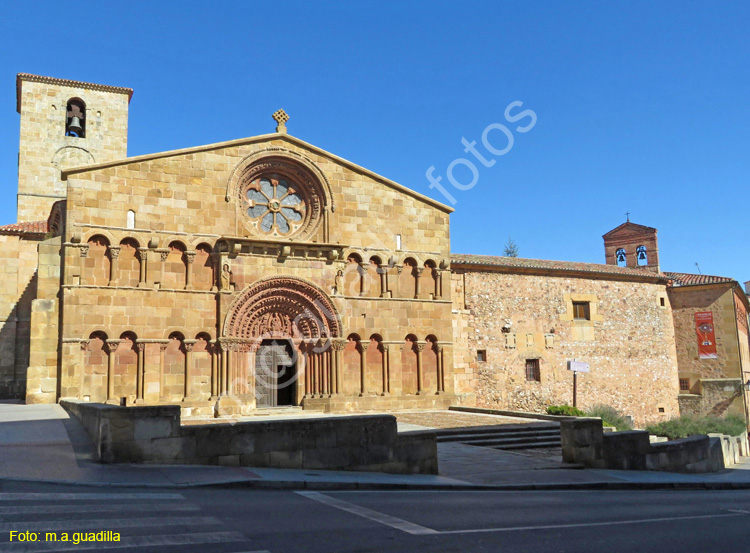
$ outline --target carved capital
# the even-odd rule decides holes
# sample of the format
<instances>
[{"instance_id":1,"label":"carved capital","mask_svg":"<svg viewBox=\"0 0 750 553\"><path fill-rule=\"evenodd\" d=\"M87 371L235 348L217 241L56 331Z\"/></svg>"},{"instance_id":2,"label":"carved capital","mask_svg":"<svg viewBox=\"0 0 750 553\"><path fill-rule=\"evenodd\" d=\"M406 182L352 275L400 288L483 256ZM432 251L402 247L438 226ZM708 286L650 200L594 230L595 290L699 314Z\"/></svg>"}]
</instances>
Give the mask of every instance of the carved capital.
<instances>
[{"instance_id":1,"label":"carved capital","mask_svg":"<svg viewBox=\"0 0 750 553\"><path fill-rule=\"evenodd\" d=\"M150 249L143 247L138 247L137 250L137 255L138 259L142 261L146 259L148 250Z\"/></svg>"},{"instance_id":2,"label":"carved capital","mask_svg":"<svg viewBox=\"0 0 750 553\"><path fill-rule=\"evenodd\" d=\"M167 258L170 252L170 250L166 248L158 248L153 251L155 251L160 254L160 257L162 262L166 261Z\"/></svg>"},{"instance_id":3,"label":"carved capital","mask_svg":"<svg viewBox=\"0 0 750 553\"><path fill-rule=\"evenodd\" d=\"M184 253L186 261L188 264L192 264L194 262L197 252L195 251L187 251Z\"/></svg>"},{"instance_id":4,"label":"carved capital","mask_svg":"<svg viewBox=\"0 0 750 553\"><path fill-rule=\"evenodd\" d=\"M165 352L169 344L168 342L161 342L159 343L160 353L161 353Z\"/></svg>"},{"instance_id":5,"label":"carved capital","mask_svg":"<svg viewBox=\"0 0 750 553\"><path fill-rule=\"evenodd\" d=\"M87 244L82 244L76 247L80 248L79 249L81 258L86 258L88 254L89 250L89 245Z\"/></svg>"},{"instance_id":6,"label":"carved capital","mask_svg":"<svg viewBox=\"0 0 750 553\"><path fill-rule=\"evenodd\" d=\"M80 342L80 346L82 350L86 351L89 345L89 340L81 340Z\"/></svg>"},{"instance_id":7,"label":"carved capital","mask_svg":"<svg viewBox=\"0 0 750 553\"><path fill-rule=\"evenodd\" d=\"M119 345L121 341L120 339L107 339L106 342L106 350L108 353L112 353L116 350Z\"/></svg>"},{"instance_id":8,"label":"carved capital","mask_svg":"<svg viewBox=\"0 0 750 553\"><path fill-rule=\"evenodd\" d=\"M116 246L110 245L108 248L110 256L113 259L117 259L119 256L121 248L120 246Z\"/></svg>"},{"instance_id":9,"label":"carved capital","mask_svg":"<svg viewBox=\"0 0 750 553\"><path fill-rule=\"evenodd\" d=\"M424 270L424 267L416 267L414 270L417 277L420 277L422 274Z\"/></svg>"},{"instance_id":10,"label":"carved capital","mask_svg":"<svg viewBox=\"0 0 750 553\"><path fill-rule=\"evenodd\" d=\"M360 349L361 347L362 352L366 352L370 344L370 342L368 341L360 341L359 344Z\"/></svg>"},{"instance_id":11,"label":"carved capital","mask_svg":"<svg viewBox=\"0 0 750 553\"><path fill-rule=\"evenodd\" d=\"M402 272L404 268L404 265L397 265L399 264L395 265L395 266L397 270L397 274L400 275Z\"/></svg>"},{"instance_id":12,"label":"carved capital","mask_svg":"<svg viewBox=\"0 0 750 553\"><path fill-rule=\"evenodd\" d=\"M424 349L426 345L426 343L422 342L416 342L415 345L417 349L418 352L423 352Z\"/></svg>"},{"instance_id":13,"label":"carved capital","mask_svg":"<svg viewBox=\"0 0 750 553\"><path fill-rule=\"evenodd\" d=\"M197 340L183 340L183 342L186 352L192 352L194 348L196 341Z\"/></svg>"},{"instance_id":14,"label":"carved capital","mask_svg":"<svg viewBox=\"0 0 750 553\"><path fill-rule=\"evenodd\" d=\"M136 347L139 353L139 354L143 354L145 352L146 344L146 343L137 341L136 343Z\"/></svg>"},{"instance_id":15,"label":"carved capital","mask_svg":"<svg viewBox=\"0 0 750 553\"><path fill-rule=\"evenodd\" d=\"M342 351L346 348L347 341L342 339L334 339L332 342L333 349L336 351Z\"/></svg>"}]
</instances>

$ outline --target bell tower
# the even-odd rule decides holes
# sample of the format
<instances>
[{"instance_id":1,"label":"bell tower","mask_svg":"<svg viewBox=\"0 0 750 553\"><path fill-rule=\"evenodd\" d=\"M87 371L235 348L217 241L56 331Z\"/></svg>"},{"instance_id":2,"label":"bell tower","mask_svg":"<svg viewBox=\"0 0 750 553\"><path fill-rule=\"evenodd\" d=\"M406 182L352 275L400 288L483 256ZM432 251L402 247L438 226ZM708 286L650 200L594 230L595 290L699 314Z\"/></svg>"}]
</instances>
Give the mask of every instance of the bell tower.
<instances>
[{"instance_id":1,"label":"bell tower","mask_svg":"<svg viewBox=\"0 0 750 553\"><path fill-rule=\"evenodd\" d=\"M606 264L642 269L658 273L660 271L658 253L657 229L633 223L628 221L603 235L605 250Z\"/></svg>"},{"instance_id":2,"label":"bell tower","mask_svg":"<svg viewBox=\"0 0 750 553\"><path fill-rule=\"evenodd\" d=\"M127 157L128 106L133 93L132 89L25 74L17 74L17 110L21 117L18 171L17 220L23 222L46 220L54 202L66 198L66 184L60 180L61 169L122 159Z\"/></svg>"}]
</instances>

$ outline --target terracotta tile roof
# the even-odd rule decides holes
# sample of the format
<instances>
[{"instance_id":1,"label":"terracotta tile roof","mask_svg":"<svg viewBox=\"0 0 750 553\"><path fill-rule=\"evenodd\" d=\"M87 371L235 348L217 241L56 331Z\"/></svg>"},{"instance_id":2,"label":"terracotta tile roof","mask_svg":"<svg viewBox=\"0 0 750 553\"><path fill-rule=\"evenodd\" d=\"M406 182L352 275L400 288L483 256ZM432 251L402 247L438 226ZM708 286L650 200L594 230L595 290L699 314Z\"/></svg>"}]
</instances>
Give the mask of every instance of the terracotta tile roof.
<instances>
[{"instance_id":1,"label":"terracotta tile roof","mask_svg":"<svg viewBox=\"0 0 750 553\"><path fill-rule=\"evenodd\" d=\"M24 73L19 73L17 76L17 110L20 114L21 100L21 85L22 81L38 82L78 88L117 93L128 94L128 103L132 99L133 89L129 88L104 85L79 81L55 78Z\"/></svg>"},{"instance_id":2,"label":"terracotta tile roof","mask_svg":"<svg viewBox=\"0 0 750 553\"><path fill-rule=\"evenodd\" d=\"M635 277L644 277L662 280L668 280L665 276L642 269L627 268L613 265L532 259L464 254L451 254L451 265L489 266L547 271L570 272L588 273L613 276L617 275Z\"/></svg>"},{"instance_id":3,"label":"terracotta tile roof","mask_svg":"<svg viewBox=\"0 0 750 553\"><path fill-rule=\"evenodd\" d=\"M682 273L668 272L663 273L673 281L671 285L676 287L683 286L691 286L722 283L732 283L736 281L732 278L708 275Z\"/></svg>"},{"instance_id":4,"label":"terracotta tile roof","mask_svg":"<svg viewBox=\"0 0 750 553\"><path fill-rule=\"evenodd\" d=\"M42 221L26 222L22 222L1 226L0 227L0 235L45 235L48 231L48 223L47 219Z\"/></svg>"}]
</instances>

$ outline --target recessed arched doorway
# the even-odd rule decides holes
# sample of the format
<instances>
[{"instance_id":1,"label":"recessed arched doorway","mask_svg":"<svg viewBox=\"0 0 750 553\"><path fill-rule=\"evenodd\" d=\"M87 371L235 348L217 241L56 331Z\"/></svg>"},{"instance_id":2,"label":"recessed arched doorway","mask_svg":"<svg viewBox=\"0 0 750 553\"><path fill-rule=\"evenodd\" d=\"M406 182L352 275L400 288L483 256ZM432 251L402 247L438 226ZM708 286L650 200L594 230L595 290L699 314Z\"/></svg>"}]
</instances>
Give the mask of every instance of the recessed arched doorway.
<instances>
[{"instance_id":1,"label":"recessed arched doorway","mask_svg":"<svg viewBox=\"0 0 750 553\"><path fill-rule=\"evenodd\" d=\"M258 408L276 407L297 405L297 382L299 376L296 371L297 356L298 354L289 339L265 339L260 344L255 355L255 386L256 404Z\"/></svg>"},{"instance_id":2,"label":"recessed arched doorway","mask_svg":"<svg viewBox=\"0 0 750 553\"><path fill-rule=\"evenodd\" d=\"M338 391L336 384L337 366L332 360L331 349L332 339L341 337L341 324L339 316L331 300L320 288L309 282L295 277L271 277L257 282L241 292L232 304L226 315L221 341L238 345L241 351L252 352L239 361L243 365L239 373L246 376L245 393L254 393L256 408L305 404L305 398L327 398Z\"/></svg>"}]
</instances>

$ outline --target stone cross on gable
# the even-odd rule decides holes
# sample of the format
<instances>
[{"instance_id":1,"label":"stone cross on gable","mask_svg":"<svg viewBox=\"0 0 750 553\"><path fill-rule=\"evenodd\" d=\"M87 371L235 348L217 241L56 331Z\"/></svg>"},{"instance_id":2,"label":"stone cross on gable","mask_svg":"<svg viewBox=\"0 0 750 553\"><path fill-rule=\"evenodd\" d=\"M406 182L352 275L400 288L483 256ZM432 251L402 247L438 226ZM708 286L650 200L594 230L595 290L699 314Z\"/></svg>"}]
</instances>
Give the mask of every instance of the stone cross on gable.
<instances>
[{"instance_id":1,"label":"stone cross on gable","mask_svg":"<svg viewBox=\"0 0 750 553\"><path fill-rule=\"evenodd\" d=\"M273 113L272 117L277 123L276 132L284 134L287 132L286 123L289 119L288 115L282 108Z\"/></svg>"}]
</instances>

